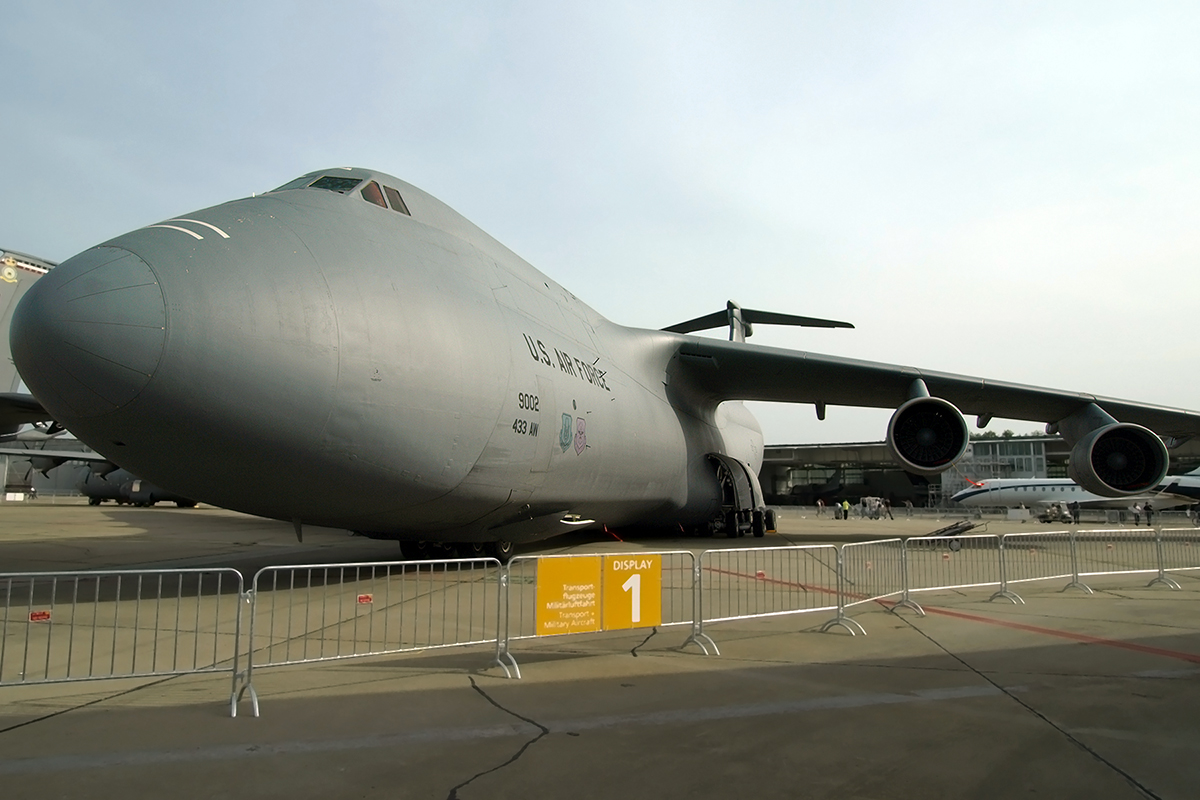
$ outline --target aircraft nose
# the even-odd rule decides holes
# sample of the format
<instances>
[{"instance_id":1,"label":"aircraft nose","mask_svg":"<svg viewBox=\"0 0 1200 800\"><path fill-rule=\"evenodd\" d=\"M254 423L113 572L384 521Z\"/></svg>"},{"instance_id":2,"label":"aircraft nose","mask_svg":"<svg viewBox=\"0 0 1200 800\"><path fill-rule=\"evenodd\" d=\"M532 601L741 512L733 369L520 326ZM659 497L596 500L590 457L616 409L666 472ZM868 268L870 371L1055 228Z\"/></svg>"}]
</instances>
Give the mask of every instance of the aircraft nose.
<instances>
[{"instance_id":1,"label":"aircraft nose","mask_svg":"<svg viewBox=\"0 0 1200 800\"><path fill-rule=\"evenodd\" d=\"M42 404L61 421L94 417L119 409L141 393L159 365L167 333L166 304L157 277L148 262L124 248L100 245L65 261L30 287L13 315L10 332L11 348L19 373Z\"/></svg>"}]
</instances>

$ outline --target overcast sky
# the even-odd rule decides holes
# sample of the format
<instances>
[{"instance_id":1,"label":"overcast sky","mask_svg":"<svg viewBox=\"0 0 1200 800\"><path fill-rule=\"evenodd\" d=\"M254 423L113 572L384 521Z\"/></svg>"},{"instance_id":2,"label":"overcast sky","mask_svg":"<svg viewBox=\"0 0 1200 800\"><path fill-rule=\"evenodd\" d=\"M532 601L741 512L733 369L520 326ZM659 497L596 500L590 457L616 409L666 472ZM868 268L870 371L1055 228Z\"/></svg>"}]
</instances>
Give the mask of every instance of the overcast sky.
<instances>
[{"instance_id":1,"label":"overcast sky","mask_svg":"<svg viewBox=\"0 0 1200 800\"><path fill-rule=\"evenodd\" d=\"M276 186L314 169L353 164L389 172L436 195L616 323L658 328L722 308L729 298L749 307L851 321L856 330L757 328L754 342L1200 409L1200 92L1200 5L1193 3L647 2L213 2L202 4L7 0L1 17L0 246L58 261L126 230ZM833 409L820 424L811 407L754 405L769 443L879 440L889 412ZM999 422L992 429L1035 430L1037 424Z\"/></svg>"}]
</instances>

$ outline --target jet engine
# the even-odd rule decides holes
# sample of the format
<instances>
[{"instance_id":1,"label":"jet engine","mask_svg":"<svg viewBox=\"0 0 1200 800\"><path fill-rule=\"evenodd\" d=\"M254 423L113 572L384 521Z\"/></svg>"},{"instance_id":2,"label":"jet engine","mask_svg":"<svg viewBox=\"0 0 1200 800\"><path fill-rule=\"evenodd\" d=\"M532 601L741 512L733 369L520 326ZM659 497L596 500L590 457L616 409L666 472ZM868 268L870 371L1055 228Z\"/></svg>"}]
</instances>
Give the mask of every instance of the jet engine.
<instances>
[{"instance_id":1,"label":"jet engine","mask_svg":"<svg viewBox=\"0 0 1200 800\"><path fill-rule=\"evenodd\" d=\"M925 396L912 398L899 407L890 419L887 432L887 444L893 455L906 471L925 476L936 475L950 468L964 454L968 441L968 430L965 420L954 405L940 398Z\"/></svg>"},{"instance_id":2,"label":"jet engine","mask_svg":"<svg viewBox=\"0 0 1200 800\"><path fill-rule=\"evenodd\" d=\"M1153 488L1162 480L1168 469L1168 455L1162 440L1151 431L1141 426L1127 423L1114 423L1091 431L1073 445L1068 470L1069 477L1090 492L1104 496L1117 497L1138 494Z\"/></svg>"},{"instance_id":3,"label":"jet engine","mask_svg":"<svg viewBox=\"0 0 1200 800\"><path fill-rule=\"evenodd\" d=\"M1138 494L1156 486L1166 474L1169 462L1165 444L1154 432L1140 425L1119 422L1095 403L1087 403L1066 417L1046 426L1047 433L1059 433L1072 448L1068 471L1069 476L1085 489L1101 496L1118 497Z\"/></svg>"}]
</instances>

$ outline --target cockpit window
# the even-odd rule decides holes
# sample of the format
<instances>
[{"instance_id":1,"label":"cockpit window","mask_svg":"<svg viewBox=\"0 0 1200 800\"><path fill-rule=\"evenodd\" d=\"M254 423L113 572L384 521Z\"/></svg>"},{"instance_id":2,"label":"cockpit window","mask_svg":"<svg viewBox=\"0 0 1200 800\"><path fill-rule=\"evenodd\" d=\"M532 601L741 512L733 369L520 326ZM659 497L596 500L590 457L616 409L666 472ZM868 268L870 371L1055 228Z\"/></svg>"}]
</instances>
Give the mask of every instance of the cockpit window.
<instances>
[{"instance_id":1,"label":"cockpit window","mask_svg":"<svg viewBox=\"0 0 1200 800\"><path fill-rule=\"evenodd\" d=\"M409 211L401 196L397 190L391 187L385 185L384 190L390 203L392 209L398 212L411 216Z\"/></svg>"},{"instance_id":2,"label":"cockpit window","mask_svg":"<svg viewBox=\"0 0 1200 800\"><path fill-rule=\"evenodd\" d=\"M272 190L272 192L303 188L313 181L312 180L311 176L302 176Z\"/></svg>"},{"instance_id":3,"label":"cockpit window","mask_svg":"<svg viewBox=\"0 0 1200 800\"><path fill-rule=\"evenodd\" d=\"M361 189L361 194L364 199L381 207L387 208L383 195L378 184L374 181L370 181Z\"/></svg>"},{"instance_id":4,"label":"cockpit window","mask_svg":"<svg viewBox=\"0 0 1200 800\"><path fill-rule=\"evenodd\" d=\"M390 208L396 212L411 216L411 213L399 192L394 188L386 185L382 186L375 180L363 181L366 179L343 176L325 175L314 179L311 174L287 183L271 191L275 192L293 189L310 188L321 189L346 194L361 186L360 195L367 201L383 208Z\"/></svg>"},{"instance_id":5,"label":"cockpit window","mask_svg":"<svg viewBox=\"0 0 1200 800\"><path fill-rule=\"evenodd\" d=\"M352 190L362 182L362 178L356 178L336 176L324 176L309 184L311 188L323 189L338 192L344 194Z\"/></svg>"}]
</instances>

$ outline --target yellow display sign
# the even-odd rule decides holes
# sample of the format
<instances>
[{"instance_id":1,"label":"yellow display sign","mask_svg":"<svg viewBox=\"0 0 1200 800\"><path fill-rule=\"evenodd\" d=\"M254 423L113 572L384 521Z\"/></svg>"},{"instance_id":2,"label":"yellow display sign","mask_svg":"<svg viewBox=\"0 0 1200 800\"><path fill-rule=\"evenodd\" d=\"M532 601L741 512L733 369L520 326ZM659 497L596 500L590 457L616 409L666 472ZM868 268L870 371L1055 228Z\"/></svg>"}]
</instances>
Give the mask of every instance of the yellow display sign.
<instances>
[{"instance_id":1,"label":"yellow display sign","mask_svg":"<svg viewBox=\"0 0 1200 800\"><path fill-rule=\"evenodd\" d=\"M538 635L546 635L600 631L601 563L600 556L545 557L538 560L536 594L536 626Z\"/></svg>"},{"instance_id":2,"label":"yellow display sign","mask_svg":"<svg viewBox=\"0 0 1200 800\"><path fill-rule=\"evenodd\" d=\"M603 629L610 630L657 626L661 624L661 588L662 584L661 565L661 555L621 555L604 557L603 578Z\"/></svg>"}]
</instances>

